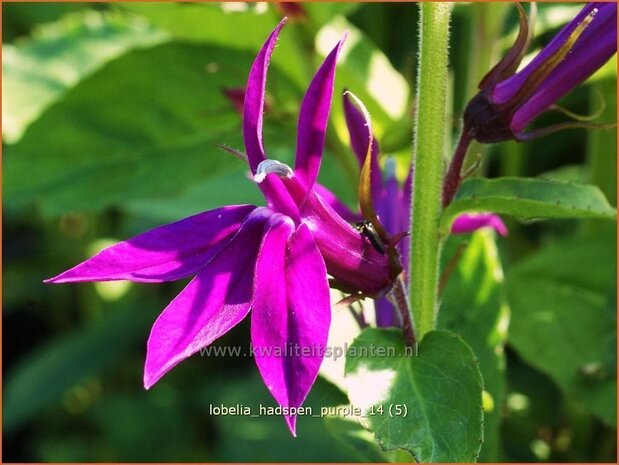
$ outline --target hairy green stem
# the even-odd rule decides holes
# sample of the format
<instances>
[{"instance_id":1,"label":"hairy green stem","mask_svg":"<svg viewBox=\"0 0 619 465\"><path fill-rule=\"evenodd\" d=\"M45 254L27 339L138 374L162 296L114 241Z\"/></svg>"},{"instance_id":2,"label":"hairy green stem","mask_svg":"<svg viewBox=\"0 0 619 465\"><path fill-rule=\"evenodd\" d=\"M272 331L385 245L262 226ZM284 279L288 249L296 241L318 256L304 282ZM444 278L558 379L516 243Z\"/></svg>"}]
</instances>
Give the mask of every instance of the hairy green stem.
<instances>
[{"instance_id":1,"label":"hairy green stem","mask_svg":"<svg viewBox=\"0 0 619 465\"><path fill-rule=\"evenodd\" d=\"M409 279L410 285L409 292L413 321L419 340L435 327L435 315L437 303L439 256L440 245L438 231L441 204L443 164L443 150L445 130L449 26L451 7L448 3L427 2L420 4L420 49L417 89L417 108L414 132L413 157L415 165L413 184L413 195Z\"/></svg>"}]
</instances>

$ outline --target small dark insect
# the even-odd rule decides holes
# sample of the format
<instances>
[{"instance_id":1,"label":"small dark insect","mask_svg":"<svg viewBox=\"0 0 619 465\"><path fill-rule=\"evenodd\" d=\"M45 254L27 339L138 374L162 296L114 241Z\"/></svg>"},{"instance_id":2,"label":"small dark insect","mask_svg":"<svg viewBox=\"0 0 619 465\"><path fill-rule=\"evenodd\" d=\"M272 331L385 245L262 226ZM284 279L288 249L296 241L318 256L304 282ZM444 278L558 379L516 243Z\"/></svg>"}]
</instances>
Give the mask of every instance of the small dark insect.
<instances>
[{"instance_id":1,"label":"small dark insect","mask_svg":"<svg viewBox=\"0 0 619 465\"><path fill-rule=\"evenodd\" d=\"M354 224L354 228L360 232L364 236L368 239L374 248L381 254L385 254L385 247L383 242L372 224L369 220L364 220Z\"/></svg>"}]
</instances>

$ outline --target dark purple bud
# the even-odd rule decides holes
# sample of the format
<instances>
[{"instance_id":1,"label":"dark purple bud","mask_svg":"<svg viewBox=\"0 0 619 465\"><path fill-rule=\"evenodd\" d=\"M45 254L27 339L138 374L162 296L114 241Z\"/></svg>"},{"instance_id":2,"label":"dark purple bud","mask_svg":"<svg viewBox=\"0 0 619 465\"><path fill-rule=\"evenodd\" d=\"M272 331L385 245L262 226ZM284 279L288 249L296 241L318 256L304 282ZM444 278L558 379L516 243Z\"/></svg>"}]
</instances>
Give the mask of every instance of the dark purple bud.
<instances>
[{"instance_id":1,"label":"dark purple bud","mask_svg":"<svg viewBox=\"0 0 619 465\"><path fill-rule=\"evenodd\" d=\"M531 62L516 74L506 76L507 71L515 69L514 65L521 59L527 35L522 29L527 27L527 22L521 20L521 33L514 48L482 81L479 92L467 105L464 115L465 129L478 141L488 143L521 138L523 131L535 118L548 109L559 99L585 80L610 59L616 51L617 30L616 25L617 5L613 3L590 3L568 24L555 37Z\"/></svg>"}]
</instances>

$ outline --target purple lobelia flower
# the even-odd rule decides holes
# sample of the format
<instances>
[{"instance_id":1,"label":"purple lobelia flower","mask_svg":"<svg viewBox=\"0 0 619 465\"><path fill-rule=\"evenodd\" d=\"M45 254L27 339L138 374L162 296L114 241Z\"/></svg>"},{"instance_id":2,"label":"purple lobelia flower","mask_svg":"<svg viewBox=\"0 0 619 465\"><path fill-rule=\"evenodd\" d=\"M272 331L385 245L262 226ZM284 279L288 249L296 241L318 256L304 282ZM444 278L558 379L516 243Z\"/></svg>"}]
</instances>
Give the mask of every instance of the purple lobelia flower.
<instances>
[{"instance_id":1,"label":"purple lobelia flower","mask_svg":"<svg viewBox=\"0 0 619 465\"><path fill-rule=\"evenodd\" d=\"M469 103L464 114L464 130L478 141L491 143L511 139L526 140L544 133L524 133L524 129L539 115L550 108L554 103L591 75L612 57L617 48L617 3L588 3L573 20L556 35L529 64L516 73L529 42L528 22L523 10L519 5L521 30L513 49L480 81L480 91Z\"/></svg>"},{"instance_id":2,"label":"purple lobelia flower","mask_svg":"<svg viewBox=\"0 0 619 465\"><path fill-rule=\"evenodd\" d=\"M353 100L363 108L362 104L356 97L350 98L351 94L345 91L343 105L352 148L361 167L369 163L369 175L365 181L371 186L366 191L369 195L381 227L397 242L396 247L402 260L404 270L408 270L409 240L399 240L410 229L412 197L412 164L407 178L403 185L398 184L395 171L395 159L387 157L384 164L385 168L383 173L379 164L380 150L379 145L371 133L371 124L366 111L357 107ZM507 229L500 217L491 213L471 213L458 216L452 226L451 233L456 234L469 233L481 228L491 228L501 235L507 235ZM377 327L400 326L399 316L390 300L392 295L378 297L375 302ZM351 222L360 222L361 228L376 227L366 218L349 210L340 210L342 215ZM365 231L374 238L375 246L382 247L380 235L373 231ZM363 167L361 181L364 182ZM368 200L360 198L361 203ZM372 145L369 151L368 144ZM360 197L364 196L362 191Z\"/></svg>"},{"instance_id":3,"label":"purple lobelia flower","mask_svg":"<svg viewBox=\"0 0 619 465\"><path fill-rule=\"evenodd\" d=\"M210 344L240 322L251 311L251 337L256 363L268 389L281 407L296 408L302 404L315 380L324 355L331 318L328 274L332 284L349 292L376 295L386 292L401 269L373 247L371 241L335 212L342 207L333 194L316 182L321 160L331 103L336 62L342 41L337 44L316 73L302 102L299 117L295 170L277 161L266 159L262 139L262 128L267 70L283 20L268 38L251 67L243 107L243 134L249 166L266 199L267 207L248 205L229 206L209 211L157 228L115 245L71 269L46 281L53 283L122 280L142 282L164 282L196 275L161 314L153 325L147 345L144 384L148 389L178 363ZM290 431L295 435L296 415L285 415Z\"/></svg>"}]
</instances>

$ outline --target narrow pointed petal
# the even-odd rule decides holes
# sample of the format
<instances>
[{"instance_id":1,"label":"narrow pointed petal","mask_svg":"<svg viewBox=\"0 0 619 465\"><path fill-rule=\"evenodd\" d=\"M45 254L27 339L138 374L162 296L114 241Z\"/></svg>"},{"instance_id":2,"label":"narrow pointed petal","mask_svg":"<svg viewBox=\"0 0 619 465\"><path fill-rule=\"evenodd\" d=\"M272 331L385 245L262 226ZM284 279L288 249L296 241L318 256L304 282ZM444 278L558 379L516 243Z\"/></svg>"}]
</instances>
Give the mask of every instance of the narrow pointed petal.
<instances>
[{"instance_id":1,"label":"narrow pointed petal","mask_svg":"<svg viewBox=\"0 0 619 465\"><path fill-rule=\"evenodd\" d=\"M154 324L147 345L147 354L144 373L144 386L148 389L178 363L202 349L224 334L241 321L249 313L255 264L265 223L273 212L262 207L254 211L243 224L238 234L187 286L165 309Z\"/></svg>"},{"instance_id":2,"label":"narrow pointed petal","mask_svg":"<svg viewBox=\"0 0 619 465\"><path fill-rule=\"evenodd\" d=\"M536 10L535 4L531 2L531 18L528 19L522 5L516 2L515 5L518 11L519 19L519 33L513 46L508 52L484 77L479 84L480 89L490 88L502 80L514 74L521 62L528 48L531 39L534 22L535 22Z\"/></svg>"},{"instance_id":3,"label":"narrow pointed petal","mask_svg":"<svg viewBox=\"0 0 619 465\"><path fill-rule=\"evenodd\" d=\"M317 177L324 148L325 137L331 105L337 59L340 50L344 40L343 37L327 57L315 75L304 97L299 114L295 171L301 182L308 188L312 187Z\"/></svg>"},{"instance_id":4,"label":"narrow pointed petal","mask_svg":"<svg viewBox=\"0 0 619 465\"><path fill-rule=\"evenodd\" d=\"M482 228L492 228L499 234L505 237L508 233L508 229L502 220L498 215L489 213L478 213L476 214L463 214L457 217L452 226L451 232L454 234L463 234L473 232Z\"/></svg>"},{"instance_id":5,"label":"narrow pointed petal","mask_svg":"<svg viewBox=\"0 0 619 465\"><path fill-rule=\"evenodd\" d=\"M343 95L343 103L346 122L350 138L351 146L358 160L360 167L364 164L368 149L368 145L370 138L368 123L362 112L357 107L352 100L348 92ZM383 185L378 159L380 151L376 138L372 136L371 169L371 174L372 194L375 203L378 201Z\"/></svg>"},{"instance_id":6,"label":"narrow pointed petal","mask_svg":"<svg viewBox=\"0 0 619 465\"><path fill-rule=\"evenodd\" d=\"M195 274L213 258L237 232L242 222L256 207L249 205L225 207L201 213L174 223L159 227L117 244L104 250L97 255L55 277L44 281L50 283L61 283L95 281L128 280L139 282L160 282L178 280Z\"/></svg>"},{"instance_id":7,"label":"narrow pointed petal","mask_svg":"<svg viewBox=\"0 0 619 465\"><path fill-rule=\"evenodd\" d=\"M266 158L263 143L263 117L265 102L266 83L269 64L280 31L286 21L285 17L267 39L252 65L245 90L245 97L243 107L243 137L248 160L252 174L256 174L257 166ZM270 176L258 185L265 196L268 207L281 211L294 217L298 216L298 211L294 203L277 177Z\"/></svg>"},{"instance_id":8,"label":"narrow pointed petal","mask_svg":"<svg viewBox=\"0 0 619 465\"><path fill-rule=\"evenodd\" d=\"M309 230L303 224L294 233L292 223L282 221L274 225L265 237L257 264L252 316L252 340L257 365L268 388L278 403L285 407L298 407L302 405L317 376L327 342L331 316L328 281L325 265ZM292 435L296 435L296 416L285 416Z\"/></svg>"},{"instance_id":9,"label":"narrow pointed petal","mask_svg":"<svg viewBox=\"0 0 619 465\"><path fill-rule=\"evenodd\" d=\"M382 184L380 170L377 159L377 153L372 152L374 137L369 113L364 105L359 98L347 90L344 97L352 99L359 110L365 129L362 135L367 137L368 139L365 145L366 153L361 169L359 179L358 190L359 206L363 219L370 222L381 241L387 243L390 238L380 217L379 206L384 199L385 193Z\"/></svg>"},{"instance_id":10,"label":"narrow pointed petal","mask_svg":"<svg viewBox=\"0 0 619 465\"><path fill-rule=\"evenodd\" d=\"M264 110L267 74L270 60L281 29L285 23L285 18L278 25L267 39L257 56L252 66L249 74L248 81L245 91L243 110L243 135L250 167L253 174L254 174L259 163L265 159L262 134L263 114Z\"/></svg>"}]
</instances>

